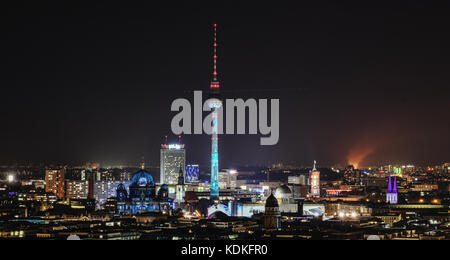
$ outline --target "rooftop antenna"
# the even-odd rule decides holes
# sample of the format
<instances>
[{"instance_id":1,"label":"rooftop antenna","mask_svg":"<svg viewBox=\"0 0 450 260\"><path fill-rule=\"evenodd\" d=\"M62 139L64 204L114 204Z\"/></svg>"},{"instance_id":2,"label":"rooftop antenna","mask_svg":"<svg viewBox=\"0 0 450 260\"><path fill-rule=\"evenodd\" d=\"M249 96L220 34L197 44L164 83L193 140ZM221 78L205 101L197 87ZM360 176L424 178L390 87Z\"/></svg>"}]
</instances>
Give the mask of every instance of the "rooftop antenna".
<instances>
[{"instance_id":1,"label":"rooftop antenna","mask_svg":"<svg viewBox=\"0 0 450 260\"><path fill-rule=\"evenodd\" d=\"M144 156L140 159L142 159L141 164L141 169L144 170L145 168L145 160Z\"/></svg>"}]
</instances>

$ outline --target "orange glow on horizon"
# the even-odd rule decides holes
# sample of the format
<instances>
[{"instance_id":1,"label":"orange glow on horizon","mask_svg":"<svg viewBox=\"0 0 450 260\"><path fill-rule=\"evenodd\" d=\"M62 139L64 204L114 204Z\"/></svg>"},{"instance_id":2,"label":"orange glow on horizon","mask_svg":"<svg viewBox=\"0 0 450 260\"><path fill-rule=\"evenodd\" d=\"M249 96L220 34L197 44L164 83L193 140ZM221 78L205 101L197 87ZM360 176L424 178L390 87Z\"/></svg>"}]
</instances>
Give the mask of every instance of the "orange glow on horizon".
<instances>
[{"instance_id":1,"label":"orange glow on horizon","mask_svg":"<svg viewBox=\"0 0 450 260\"><path fill-rule=\"evenodd\" d=\"M349 151L347 158L347 160L349 165L353 165L355 169L358 169L367 157L372 154L375 150L374 148L368 145L363 145L359 144L355 146Z\"/></svg>"}]
</instances>

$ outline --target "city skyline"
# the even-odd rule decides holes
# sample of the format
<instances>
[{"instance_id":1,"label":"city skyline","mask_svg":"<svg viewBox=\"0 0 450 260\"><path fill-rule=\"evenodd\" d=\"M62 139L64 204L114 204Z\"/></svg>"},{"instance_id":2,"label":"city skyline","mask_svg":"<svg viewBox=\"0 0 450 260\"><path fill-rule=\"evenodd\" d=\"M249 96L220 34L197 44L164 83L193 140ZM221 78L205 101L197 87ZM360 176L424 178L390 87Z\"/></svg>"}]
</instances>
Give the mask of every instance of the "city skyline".
<instances>
[{"instance_id":1,"label":"city skyline","mask_svg":"<svg viewBox=\"0 0 450 260\"><path fill-rule=\"evenodd\" d=\"M448 32L450 3L435 4L423 1L337 3L327 0L319 2L272 3L230 2L205 4L188 2L174 3L96 1L87 3L57 1L7 2L0 17L2 57L0 63L2 94L0 115L0 241L115 240L148 240L147 257L159 252L174 257L195 256L233 256L280 257L281 253L296 253L304 240L364 240L427 241L450 240L450 104L449 100L450 39Z\"/></svg>"},{"instance_id":2,"label":"city skyline","mask_svg":"<svg viewBox=\"0 0 450 260\"><path fill-rule=\"evenodd\" d=\"M444 122L449 115L447 67L446 59L448 55L444 8L412 1L407 5L393 4L391 9L351 4L320 6L313 4L290 8L274 6L271 10L262 5L256 9L265 14L249 12L253 7L243 5L232 19L226 14L234 8L227 4L217 8L193 10L195 5L172 9L162 6L151 16L135 7L112 5L74 6L72 16L58 15L67 8L62 4L51 6L16 6L12 4L3 18L7 26L3 48L9 50L1 64L4 74L1 80L9 99L1 104L3 126L1 139L4 148L0 153L0 164L35 162L80 164L89 161L96 161L106 165L134 164L144 155L153 166L159 162L159 147L164 137L170 133L170 102L179 97L189 97L193 90L208 90L211 72L210 27L215 21L221 25L220 65L225 89L224 95L230 97L275 97L281 99L280 142L276 147L260 147L257 136L222 136L224 145L220 147L221 163L225 167L283 162L287 164L308 165L315 159L322 165L357 164L364 166L399 164L435 165L447 161L450 154L449 126ZM208 165L210 149L207 136L183 136L189 162ZM297 114L295 119L290 118L291 110ZM108 15L116 12L120 20ZM215 10L211 14L200 10ZM191 15L197 13L207 14L203 16Z\"/></svg>"}]
</instances>

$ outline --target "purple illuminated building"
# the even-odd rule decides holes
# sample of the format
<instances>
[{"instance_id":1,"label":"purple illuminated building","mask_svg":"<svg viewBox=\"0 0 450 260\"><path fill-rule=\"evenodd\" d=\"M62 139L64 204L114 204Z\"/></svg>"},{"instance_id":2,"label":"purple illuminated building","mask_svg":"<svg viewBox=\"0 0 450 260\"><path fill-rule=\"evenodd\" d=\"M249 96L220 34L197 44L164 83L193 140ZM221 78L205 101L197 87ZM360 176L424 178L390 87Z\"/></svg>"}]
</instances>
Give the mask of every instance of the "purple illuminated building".
<instances>
[{"instance_id":1,"label":"purple illuminated building","mask_svg":"<svg viewBox=\"0 0 450 260\"><path fill-rule=\"evenodd\" d=\"M392 181L391 174L389 174L389 178L388 189L386 195L386 203L395 204L399 203L398 202L398 196L397 185L396 174L394 178L394 183L392 186Z\"/></svg>"}]
</instances>

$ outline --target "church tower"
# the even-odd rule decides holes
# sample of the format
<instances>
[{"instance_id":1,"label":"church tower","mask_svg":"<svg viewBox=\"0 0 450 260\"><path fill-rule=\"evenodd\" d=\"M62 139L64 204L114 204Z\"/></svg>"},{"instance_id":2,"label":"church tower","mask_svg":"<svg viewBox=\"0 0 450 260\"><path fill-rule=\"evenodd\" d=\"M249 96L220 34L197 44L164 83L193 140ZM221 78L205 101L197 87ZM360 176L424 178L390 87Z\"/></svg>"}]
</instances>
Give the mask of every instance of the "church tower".
<instances>
[{"instance_id":1,"label":"church tower","mask_svg":"<svg viewBox=\"0 0 450 260\"><path fill-rule=\"evenodd\" d=\"M263 219L264 230L265 229L269 231L277 231L281 230L281 216L279 208L279 205L277 200L273 194L272 194L266 199L265 211Z\"/></svg>"},{"instance_id":2,"label":"church tower","mask_svg":"<svg viewBox=\"0 0 450 260\"><path fill-rule=\"evenodd\" d=\"M185 179L184 172L182 167L180 167L179 173L178 182L176 186L176 198L175 202L179 203L183 203L184 202L185 192Z\"/></svg>"},{"instance_id":3,"label":"church tower","mask_svg":"<svg viewBox=\"0 0 450 260\"><path fill-rule=\"evenodd\" d=\"M397 185L396 174L394 178L394 183L392 186L392 181L391 174L389 174L388 191L387 189L386 198L386 203L395 204L399 203L398 202L398 194Z\"/></svg>"}]
</instances>

